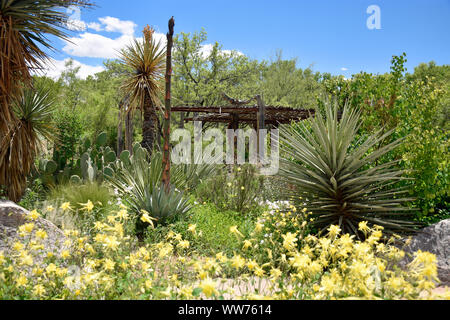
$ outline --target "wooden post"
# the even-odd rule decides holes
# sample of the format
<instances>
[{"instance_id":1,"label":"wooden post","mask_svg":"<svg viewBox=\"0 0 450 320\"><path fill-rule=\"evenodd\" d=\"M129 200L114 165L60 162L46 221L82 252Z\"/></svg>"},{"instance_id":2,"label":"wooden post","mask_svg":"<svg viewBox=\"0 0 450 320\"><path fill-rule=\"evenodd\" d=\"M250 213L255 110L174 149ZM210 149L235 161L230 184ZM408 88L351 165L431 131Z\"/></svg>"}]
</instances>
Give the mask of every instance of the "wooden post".
<instances>
[{"instance_id":1,"label":"wooden post","mask_svg":"<svg viewBox=\"0 0 450 320\"><path fill-rule=\"evenodd\" d=\"M257 94L256 98L259 109L258 113L257 114L257 126L256 124L257 130L257 148L258 162L262 162L264 155L264 148L261 148L260 143L260 130L265 129L265 105L263 100L261 96Z\"/></svg>"},{"instance_id":2,"label":"wooden post","mask_svg":"<svg viewBox=\"0 0 450 320\"><path fill-rule=\"evenodd\" d=\"M170 190L170 129L171 107L171 88L172 66L172 50L173 44L174 26L175 24L173 15L168 24L169 30L167 34L166 66L165 85L166 83L165 105L163 137L164 135L163 160L162 164L163 168L162 181L164 185L167 192Z\"/></svg>"}]
</instances>

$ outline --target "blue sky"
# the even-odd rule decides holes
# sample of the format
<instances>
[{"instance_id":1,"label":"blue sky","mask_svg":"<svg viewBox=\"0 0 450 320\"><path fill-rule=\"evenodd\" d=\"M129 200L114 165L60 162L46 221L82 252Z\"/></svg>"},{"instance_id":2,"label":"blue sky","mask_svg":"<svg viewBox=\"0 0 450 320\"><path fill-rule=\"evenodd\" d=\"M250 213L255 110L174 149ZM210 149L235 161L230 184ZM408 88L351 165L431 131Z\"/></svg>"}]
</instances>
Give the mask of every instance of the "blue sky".
<instances>
[{"instance_id":1,"label":"blue sky","mask_svg":"<svg viewBox=\"0 0 450 320\"><path fill-rule=\"evenodd\" d=\"M74 22L79 20L79 30L71 33L73 44L68 45L60 40L53 41L59 52L51 54L55 61L55 72L62 67L62 60L72 57L82 66L84 75L101 70L103 59L114 57L115 48L120 48L132 38L141 36L141 31L146 24L152 25L161 35L167 31L167 21L173 15L176 21L175 32L195 32L204 28L208 35L208 43L220 42L226 50L238 50L252 58L260 60L274 58L277 50L282 50L284 58L298 58L298 66L304 68L312 65L314 71L342 74L347 77L359 72L383 73L389 71L391 57L406 52L408 60L407 66L409 71L422 62L434 61L439 64L450 64L450 0L390 0L386 1L376 0L308 0L280 0L276 1L254 0L203 1L197 0L186 1L120 0L94 0L99 7L89 10L84 10L78 15L73 11ZM377 5L380 9L381 29L370 30L366 23L371 14L366 13L369 5Z\"/></svg>"}]
</instances>

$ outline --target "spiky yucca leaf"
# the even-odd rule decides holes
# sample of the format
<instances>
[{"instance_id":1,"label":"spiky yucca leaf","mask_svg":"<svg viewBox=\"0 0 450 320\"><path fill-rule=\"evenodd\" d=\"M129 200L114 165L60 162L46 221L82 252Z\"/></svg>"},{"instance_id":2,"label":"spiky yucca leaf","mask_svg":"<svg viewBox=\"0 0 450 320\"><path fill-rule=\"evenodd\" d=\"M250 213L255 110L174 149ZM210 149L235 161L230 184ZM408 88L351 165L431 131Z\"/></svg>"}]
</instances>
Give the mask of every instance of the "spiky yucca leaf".
<instances>
[{"instance_id":1,"label":"spiky yucca leaf","mask_svg":"<svg viewBox=\"0 0 450 320\"><path fill-rule=\"evenodd\" d=\"M281 140L286 147L286 156L281 160L280 175L288 182L296 187L293 195L295 200L306 204L308 211L312 212L313 224L322 231L332 224L339 225L344 232L360 236L358 229L359 222L364 221L384 227L386 234L413 230L416 225L411 219L411 209L404 206L405 202L413 200L404 196L408 191L403 188L396 188L395 183L403 179L402 172L395 167L396 161L378 165L375 161L401 144L400 139L377 149L380 143L392 134L393 130L383 134L379 131L370 136L357 139L357 135L360 124L361 111L345 107L339 121L337 107L328 105L325 119L318 111L315 118L294 126L280 128Z\"/></svg>"},{"instance_id":2,"label":"spiky yucca leaf","mask_svg":"<svg viewBox=\"0 0 450 320\"><path fill-rule=\"evenodd\" d=\"M12 108L14 99L21 99L23 87L31 87L31 70L38 70L44 68L44 61L49 57L45 49L54 49L46 36L51 35L67 40L67 24L70 19L67 9L74 6L84 8L92 6L89 0L0 0L0 186L5 186L10 199L16 201L20 198L25 180L29 172L26 171L33 159L28 157L34 153L27 151L26 137L18 133L24 133L23 122L18 120ZM34 145L27 147L33 151ZM20 149L12 149L16 147Z\"/></svg>"},{"instance_id":3,"label":"spiky yucca leaf","mask_svg":"<svg viewBox=\"0 0 450 320\"><path fill-rule=\"evenodd\" d=\"M131 71L127 76L122 84L121 89L129 96L132 103L131 107L141 107L144 103L145 96L148 95L151 99L154 105L158 105L158 95L161 91L161 83L165 66L165 48L161 40L157 41L154 36L154 30L147 27L144 30L144 37L140 40L134 38L133 42L120 52L120 58L122 63L128 67Z\"/></svg>"},{"instance_id":4,"label":"spiky yucca leaf","mask_svg":"<svg viewBox=\"0 0 450 320\"><path fill-rule=\"evenodd\" d=\"M6 172L5 179L8 197L14 201L18 201L22 195L26 186L26 178L30 171L33 165L34 158L41 144L43 138L52 140L56 130L52 123L52 114L54 111L54 103L49 97L49 93L41 90L35 92L29 89L24 91L23 96L13 103L13 109L18 120L11 133L11 137L2 144L0 150L0 157L9 160L3 165Z\"/></svg>"}]
</instances>

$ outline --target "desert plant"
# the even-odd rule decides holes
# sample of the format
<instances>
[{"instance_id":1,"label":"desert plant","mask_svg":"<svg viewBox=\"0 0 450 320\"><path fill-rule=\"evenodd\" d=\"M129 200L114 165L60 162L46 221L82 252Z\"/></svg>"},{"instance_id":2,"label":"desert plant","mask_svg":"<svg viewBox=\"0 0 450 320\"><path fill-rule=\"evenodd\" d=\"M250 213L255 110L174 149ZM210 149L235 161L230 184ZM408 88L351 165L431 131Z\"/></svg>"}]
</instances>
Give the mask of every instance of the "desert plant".
<instances>
[{"instance_id":1,"label":"desert plant","mask_svg":"<svg viewBox=\"0 0 450 320\"><path fill-rule=\"evenodd\" d=\"M150 154L153 152L154 140L157 127L158 119L157 115L158 95L161 91L160 81L162 80L165 66L165 50L161 41L157 42L153 36L154 30L148 27L143 30L144 36L142 40L135 39L132 44L123 49L120 56L122 63L128 67L131 71L126 77L122 85L122 89L126 95L130 95L131 107L127 112L133 112L135 108L140 109L143 115L142 132L143 136L142 145Z\"/></svg>"},{"instance_id":2,"label":"desert plant","mask_svg":"<svg viewBox=\"0 0 450 320\"><path fill-rule=\"evenodd\" d=\"M168 193L163 193L160 189L162 181L162 154L159 152L155 152L150 156L146 150L137 143L135 143L132 157L128 151L123 151L119 158L115 163L111 165L113 172L112 176L107 177L107 181L119 196L121 200L126 205L131 208L137 218L142 217L142 210L146 210L151 216L158 219L159 223L164 223L167 216L177 216L185 213L189 206L183 195L193 184L202 180L210 175L215 165L204 164L202 165L177 165L171 166L171 181L172 185ZM139 219L137 219L137 227L141 230Z\"/></svg>"},{"instance_id":3,"label":"desert plant","mask_svg":"<svg viewBox=\"0 0 450 320\"><path fill-rule=\"evenodd\" d=\"M70 17L66 9L74 6L82 8L92 5L87 1L83 0L0 0L0 63L1 67L0 94L0 185L7 186L8 197L12 200L19 200L25 188L26 177L29 173L34 159L34 154L37 137L33 132L34 130L29 121L25 124L21 116L16 114L13 110L14 100L20 100L23 95L23 87L31 87L31 80L32 70L43 69L45 61L48 57L47 49L53 49L49 41L48 35L52 35L58 38L67 39L68 35L64 32Z\"/></svg>"},{"instance_id":4,"label":"desert plant","mask_svg":"<svg viewBox=\"0 0 450 320\"><path fill-rule=\"evenodd\" d=\"M402 205L411 200L403 196L408 192L405 188L397 188L394 183L406 179L402 177L403 171L396 168L397 160L378 165L375 161L401 144L401 140L397 140L382 147L377 148L383 140L390 136L392 131L382 134L377 132L367 138L363 136L358 139L358 130L361 124L360 119L361 111L345 106L339 121L337 106L328 104L326 110L326 120L319 112L314 119L295 126L281 128L281 139L286 147L286 157L281 160L280 175L295 187L292 195L296 201L304 203L314 219L313 225L322 231L330 225L336 224L345 232L360 236L358 229L359 222L364 221L384 227L387 234L414 230L416 223L407 220L413 211Z\"/></svg>"},{"instance_id":5,"label":"desert plant","mask_svg":"<svg viewBox=\"0 0 450 320\"><path fill-rule=\"evenodd\" d=\"M164 225L172 220L172 219L184 216L192 207L188 199L185 198L182 192L172 187L168 192L163 185L159 186L155 186L150 194L150 189L145 189L144 192L143 197L139 198L137 197L130 201L131 208L135 211L139 210L151 213L152 218L156 219L153 225L159 224Z\"/></svg>"},{"instance_id":6,"label":"desert plant","mask_svg":"<svg viewBox=\"0 0 450 320\"><path fill-rule=\"evenodd\" d=\"M23 95L13 103L13 110L18 120L14 129L14 133L8 140L8 144L1 145L0 157L9 155L4 168L8 172L3 172L5 175L0 180L4 182L7 187L8 197L14 201L18 201L23 194L26 187L26 178L33 167L34 163L34 159L38 151L42 146L42 139L53 139L55 132L51 119L54 108L53 100L49 99L49 93L42 90L34 91L30 89L24 91ZM20 162L16 163L17 159Z\"/></svg>"}]
</instances>

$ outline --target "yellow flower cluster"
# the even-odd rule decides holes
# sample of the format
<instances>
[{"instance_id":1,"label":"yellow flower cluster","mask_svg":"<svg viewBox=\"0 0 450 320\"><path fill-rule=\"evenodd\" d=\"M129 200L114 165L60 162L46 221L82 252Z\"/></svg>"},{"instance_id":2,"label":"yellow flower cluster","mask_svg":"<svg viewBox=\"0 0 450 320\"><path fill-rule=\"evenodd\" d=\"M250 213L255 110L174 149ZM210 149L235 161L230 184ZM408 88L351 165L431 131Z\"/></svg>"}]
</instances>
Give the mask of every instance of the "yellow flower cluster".
<instances>
[{"instance_id":1,"label":"yellow flower cluster","mask_svg":"<svg viewBox=\"0 0 450 320\"><path fill-rule=\"evenodd\" d=\"M199 255L190 237L196 238L201 231L194 225L189 225L184 235L170 230L162 242L142 244L126 233L126 226L130 219L126 207L95 223L91 234L83 234L76 230L65 230L67 239L61 249L52 251L45 248L44 241L48 234L29 221L19 228L20 239L12 244L10 252L0 252L0 279L3 284L0 290L0 299L16 298L47 299L212 299L225 297L232 299L414 299L421 298L420 293L434 288L437 281L436 256L426 252L418 252L405 271L396 267L396 262L403 258L403 252L390 244L381 242L382 228L371 228L365 223L359 224L359 229L367 234L367 241L358 241L346 234L342 234L339 226L331 226L326 237L307 235L307 211L289 207L286 212L276 211L263 214L248 240L236 225L228 230L242 242L241 249L229 255L219 251L212 257ZM151 224L154 219L145 211L144 220ZM244 292L238 290L243 284L253 288ZM254 291L266 282L265 290ZM88 201L86 211L94 210ZM31 217L37 219L39 213L35 212ZM70 211L70 202L63 205ZM450 298L448 291L442 298ZM429 293L426 298L437 298Z\"/></svg>"}]
</instances>

